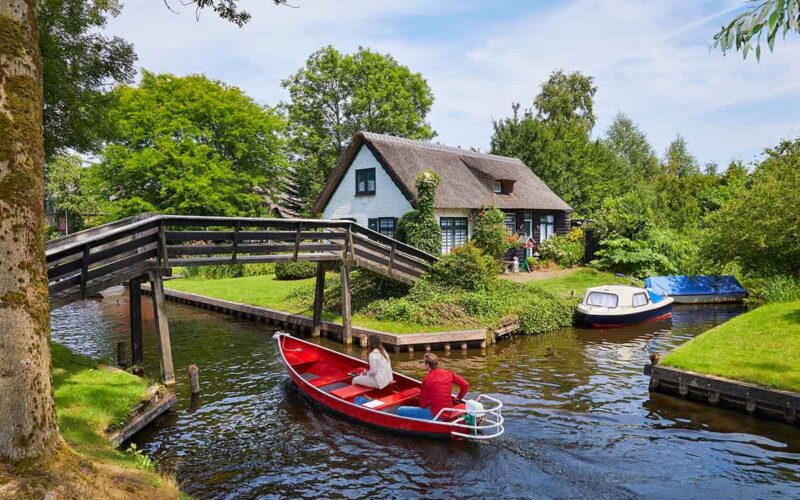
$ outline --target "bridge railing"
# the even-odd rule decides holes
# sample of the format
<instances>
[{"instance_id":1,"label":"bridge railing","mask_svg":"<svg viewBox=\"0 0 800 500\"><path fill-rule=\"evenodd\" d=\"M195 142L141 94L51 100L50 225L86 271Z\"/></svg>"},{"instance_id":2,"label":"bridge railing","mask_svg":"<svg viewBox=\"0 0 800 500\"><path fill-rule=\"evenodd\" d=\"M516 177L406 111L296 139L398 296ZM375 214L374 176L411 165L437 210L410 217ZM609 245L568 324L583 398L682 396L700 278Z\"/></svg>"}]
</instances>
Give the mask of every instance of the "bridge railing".
<instances>
[{"instance_id":1,"label":"bridge railing","mask_svg":"<svg viewBox=\"0 0 800 500\"><path fill-rule=\"evenodd\" d=\"M136 217L126 220L126 224L115 223L58 240L47 249L48 278L52 305L57 307L154 269L175 267L297 261L344 261L412 285L436 261L435 257L349 221L308 219L276 219L154 215L146 218Z\"/></svg>"}]
</instances>

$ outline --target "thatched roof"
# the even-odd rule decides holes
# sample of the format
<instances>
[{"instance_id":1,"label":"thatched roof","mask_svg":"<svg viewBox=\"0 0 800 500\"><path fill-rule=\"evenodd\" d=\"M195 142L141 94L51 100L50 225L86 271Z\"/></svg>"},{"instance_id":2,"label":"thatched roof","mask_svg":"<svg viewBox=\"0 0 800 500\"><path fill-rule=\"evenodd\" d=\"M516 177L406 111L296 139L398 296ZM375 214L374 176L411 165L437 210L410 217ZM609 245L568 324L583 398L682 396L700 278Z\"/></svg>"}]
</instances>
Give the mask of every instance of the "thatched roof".
<instances>
[{"instance_id":1,"label":"thatched roof","mask_svg":"<svg viewBox=\"0 0 800 500\"><path fill-rule=\"evenodd\" d=\"M478 209L492 204L501 209L518 209L572 211L571 207L559 197L522 162L517 159L471 151L422 141L416 141L387 135L359 132L354 136L328 180L314 206L315 212L322 212L362 145L366 145L378 160L412 205L416 206L417 198L415 179L420 172L429 168L437 172L442 178L436 194L436 209ZM512 194L494 194L493 189L495 180L514 181Z\"/></svg>"}]
</instances>

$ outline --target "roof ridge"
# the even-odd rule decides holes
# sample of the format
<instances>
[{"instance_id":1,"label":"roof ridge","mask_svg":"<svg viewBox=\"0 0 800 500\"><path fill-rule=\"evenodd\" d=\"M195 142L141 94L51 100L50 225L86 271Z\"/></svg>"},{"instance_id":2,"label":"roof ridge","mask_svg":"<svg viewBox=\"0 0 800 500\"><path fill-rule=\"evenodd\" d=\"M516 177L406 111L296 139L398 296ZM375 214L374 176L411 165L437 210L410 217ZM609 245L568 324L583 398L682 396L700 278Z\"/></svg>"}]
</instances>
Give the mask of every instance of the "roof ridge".
<instances>
[{"instance_id":1,"label":"roof ridge","mask_svg":"<svg viewBox=\"0 0 800 500\"><path fill-rule=\"evenodd\" d=\"M365 131L359 131L367 139L371 139L384 140L414 146L425 149L455 153L460 155L499 160L514 163L522 163L522 161L516 158L469 150L458 147L441 144L423 140L415 140L396 136Z\"/></svg>"}]
</instances>

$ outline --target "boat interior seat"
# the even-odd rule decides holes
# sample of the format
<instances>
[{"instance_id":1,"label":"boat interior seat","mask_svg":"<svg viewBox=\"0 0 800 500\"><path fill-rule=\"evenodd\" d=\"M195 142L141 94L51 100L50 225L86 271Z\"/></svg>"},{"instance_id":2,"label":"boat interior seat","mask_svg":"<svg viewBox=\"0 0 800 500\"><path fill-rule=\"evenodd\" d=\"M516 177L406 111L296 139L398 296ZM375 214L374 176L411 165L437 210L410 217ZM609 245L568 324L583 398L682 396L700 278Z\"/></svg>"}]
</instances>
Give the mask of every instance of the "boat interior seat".
<instances>
[{"instance_id":1,"label":"boat interior seat","mask_svg":"<svg viewBox=\"0 0 800 500\"><path fill-rule=\"evenodd\" d=\"M345 400L354 398L360 395L364 395L368 392L377 390L376 388L364 386L353 384L347 386L336 389L329 392L333 395L340 398Z\"/></svg>"},{"instance_id":2,"label":"boat interior seat","mask_svg":"<svg viewBox=\"0 0 800 500\"><path fill-rule=\"evenodd\" d=\"M283 351L288 363L296 368L301 365L306 365L314 363L320 360L320 355L316 352L305 350L301 348Z\"/></svg>"},{"instance_id":3,"label":"boat interior seat","mask_svg":"<svg viewBox=\"0 0 800 500\"><path fill-rule=\"evenodd\" d=\"M373 408L382 411L386 408L397 405L401 405L411 400L419 397L421 390L417 387L412 387L377 399L383 403L379 406Z\"/></svg>"},{"instance_id":4,"label":"boat interior seat","mask_svg":"<svg viewBox=\"0 0 800 500\"><path fill-rule=\"evenodd\" d=\"M338 373L333 375L321 376L316 377L318 378L309 379L311 385L315 387L321 387L335 383L339 382L343 382L351 378L350 374L344 373Z\"/></svg>"}]
</instances>

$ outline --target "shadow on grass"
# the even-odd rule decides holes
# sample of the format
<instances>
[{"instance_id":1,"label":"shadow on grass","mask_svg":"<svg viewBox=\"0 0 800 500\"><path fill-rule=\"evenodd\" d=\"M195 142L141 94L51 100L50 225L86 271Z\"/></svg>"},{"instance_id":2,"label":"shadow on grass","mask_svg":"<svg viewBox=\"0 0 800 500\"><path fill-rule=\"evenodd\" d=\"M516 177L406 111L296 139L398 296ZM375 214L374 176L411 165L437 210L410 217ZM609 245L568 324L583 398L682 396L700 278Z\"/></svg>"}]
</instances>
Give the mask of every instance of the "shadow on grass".
<instances>
[{"instance_id":1,"label":"shadow on grass","mask_svg":"<svg viewBox=\"0 0 800 500\"><path fill-rule=\"evenodd\" d=\"M783 315L781 319L785 320L786 321L798 324L800 324L800 308L799 308L787 313Z\"/></svg>"}]
</instances>

